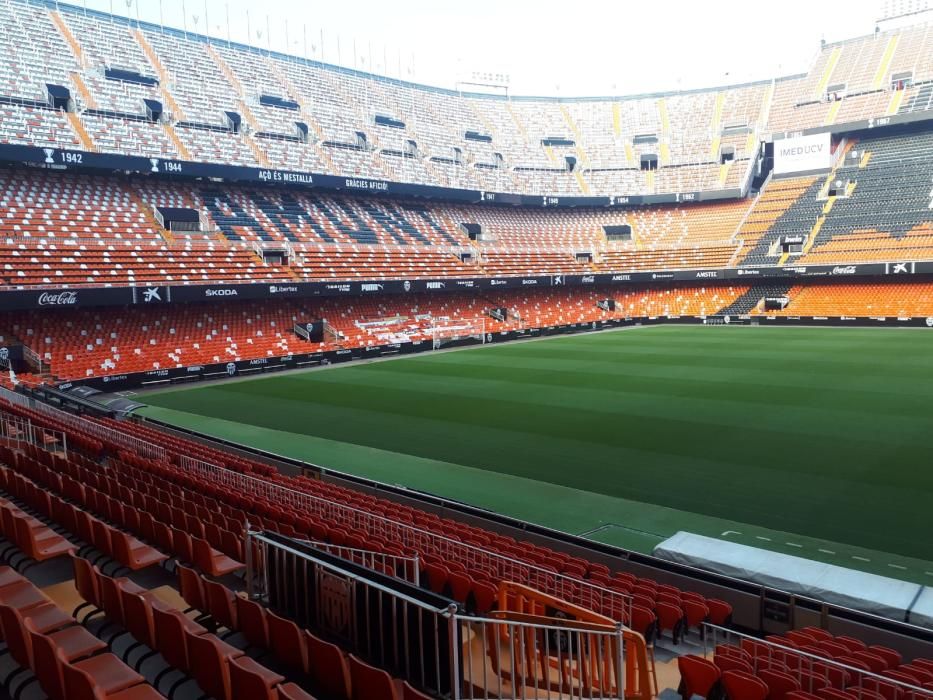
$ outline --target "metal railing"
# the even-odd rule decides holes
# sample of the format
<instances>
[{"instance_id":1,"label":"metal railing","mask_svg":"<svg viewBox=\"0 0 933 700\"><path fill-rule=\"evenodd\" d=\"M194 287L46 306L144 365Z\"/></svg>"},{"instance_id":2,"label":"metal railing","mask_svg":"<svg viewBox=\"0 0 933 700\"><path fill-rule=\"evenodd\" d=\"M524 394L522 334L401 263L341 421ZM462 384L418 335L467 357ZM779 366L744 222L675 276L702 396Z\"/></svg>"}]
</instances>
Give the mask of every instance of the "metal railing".
<instances>
[{"instance_id":1,"label":"metal railing","mask_svg":"<svg viewBox=\"0 0 933 700\"><path fill-rule=\"evenodd\" d=\"M398 578L405 580L415 585L420 585L420 557L417 553L413 556L397 555L365 549L348 547L320 541L296 539L296 541L309 545L338 557L362 565L368 569L391 573Z\"/></svg>"},{"instance_id":2,"label":"metal railing","mask_svg":"<svg viewBox=\"0 0 933 700\"><path fill-rule=\"evenodd\" d=\"M462 613L456 605L434 594L401 583L396 589L344 563L258 532L247 532L247 593L319 636L332 640L358 657L431 694L455 700L529 700L549 697L553 700L620 700L625 697L623 627L518 614L475 617Z\"/></svg>"},{"instance_id":3,"label":"metal railing","mask_svg":"<svg viewBox=\"0 0 933 700\"><path fill-rule=\"evenodd\" d=\"M68 454L67 435L61 431L33 424L30 419L5 411L0 411L0 438L11 442L31 444L49 452L62 454L66 459Z\"/></svg>"},{"instance_id":4,"label":"metal railing","mask_svg":"<svg viewBox=\"0 0 933 700\"><path fill-rule=\"evenodd\" d=\"M792 640L786 640L786 644L765 640L711 624L705 622L703 632L704 656L711 659L717 654L736 655L734 648L742 649L748 656L748 663L754 672L765 670L783 672L796 677L802 691L814 694L823 687L844 688L857 698L859 691L872 691L886 697L898 697L904 700L933 700L933 690L901 679L873 672L845 662L846 655L839 656L840 660L831 659L828 650L824 656L816 653L821 643L815 640L809 649L797 648Z\"/></svg>"},{"instance_id":5,"label":"metal railing","mask_svg":"<svg viewBox=\"0 0 933 700\"><path fill-rule=\"evenodd\" d=\"M533 563L518 560L476 545L470 544L396 520L303 491L299 491L262 479L242 474L183 455L178 463L181 468L213 483L278 504L284 505L306 514L313 514L336 526L352 529L362 529L370 534L403 547L423 552L428 551L442 558L461 562L470 570L490 570L498 580L517 581L620 622L631 620L632 597L627 594L578 578L561 574Z\"/></svg>"},{"instance_id":6,"label":"metal railing","mask_svg":"<svg viewBox=\"0 0 933 700\"><path fill-rule=\"evenodd\" d=\"M100 423L82 418L54 407L48 404L10 390L4 387L0 387L0 399L4 399L13 404L46 416L51 420L55 421L76 432L90 435L97 439L131 451L137 454L151 459L162 460L165 456L165 450L159 446L121 432Z\"/></svg>"}]
</instances>

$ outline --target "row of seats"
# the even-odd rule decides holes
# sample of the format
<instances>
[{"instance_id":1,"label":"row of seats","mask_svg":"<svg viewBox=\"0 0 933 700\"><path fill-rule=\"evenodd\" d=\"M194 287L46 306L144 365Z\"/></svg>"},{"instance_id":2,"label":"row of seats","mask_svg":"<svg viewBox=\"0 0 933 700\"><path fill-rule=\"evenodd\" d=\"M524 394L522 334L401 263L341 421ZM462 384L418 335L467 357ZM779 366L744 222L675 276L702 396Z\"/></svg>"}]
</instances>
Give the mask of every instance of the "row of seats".
<instances>
[{"instance_id":1,"label":"row of seats","mask_svg":"<svg viewBox=\"0 0 933 700\"><path fill-rule=\"evenodd\" d=\"M247 497L239 490L214 484L167 462L154 462L122 451L120 455L122 481L134 478L139 489L141 479L178 499L198 492L200 504L209 510L219 510L258 525L308 539L350 546L358 541L373 543L386 542L385 552L409 555L418 552L424 562L456 567L471 578L471 586L462 602L475 611L489 598L486 587L512 578L520 568L532 584L618 618L627 616L625 600L633 586L628 576L615 576L608 568L563 554L450 521L332 485L297 477L267 476L261 480L307 494L329 512L328 520L320 517L314 509L293 507L264 497ZM59 493L74 476L91 481L91 473L85 468L56 464L57 471L29 462L39 482ZM141 424L120 422L121 431L181 450L194 443L160 433ZM422 532L436 533L420 540L417 548L398 540L393 548L379 529L381 523L406 530L413 536ZM646 633L654 627L657 605L666 601L645 597L647 604L644 622ZM731 611L727 604L711 606L703 599L711 619L725 623ZM186 561L196 560L205 573L216 573L209 555L199 557L182 552L176 555ZM144 511L155 519L161 511L144 499L144 509L136 509L141 527ZM453 542L472 542L463 552L469 559L458 560ZM130 499L129 486L119 483L107 488L123 488L121 502ZM84 499L89 502L89 493L98 491L83 482ZM476 560L476 546L484 552L483 561ZM351 510L341 511L341 503L352 503ZM185 518L186 528L197 527L191 519ZM197 504L191 503L185 509L193 514ZM357 534L360 540L348 540L347 533ZM192 542L204 541L187 531ZM368 514L361 521L359 513ZM133 507L125 505L124 513ZM124 520L132 527L132 520Z\"/></svg>"},{"instance_id":2,"label":"row of seats","mask_svg":"<svg viewBox=\"0 0 933 700\"><path fill-rule=\"evenodd\" d=\"M700 315L713 315L747 290L747 286L696 286L656 288L600 287L570 287L475 294L454 293L315 300L278 300L262 302L230 302L220 306L193 305L120 309L80 309L8 314L0 323L0 335L5 343L17 339L38 354L50 373L61 380L262 358L275 358L297 353L367 346L432 338L432 328L467 321L490 332L599 321L616 318ZM320 343L304 341L294 334L294 325L321 318L337 332ZM614 298L617 307L612 311L599 308L597 301ZM501 320L487 315L491 308L505 308L509 313Z\"/></svg>"},{"instance_id":3,"label":"row of seats","mask_svg":"<svg viewBox=\"0 0 933 700\"><path fill-rule=\"evenodd\" d=\"M929 108L929 100L919 99L933 74L929 32L923 24L823 46L806 75L744 85L662 96L570 101L473 96L394 83L379 78L207 41L202 36L138 27L124 18L89 15L72 6L44 7L17 0L4 5L0 31L29 36L29 50L10 51L0 65L2 96L42 102L46 83L70 87L85 124L79 137L104 150L124 149L157 157L179 157L249 165L316 168L335 173L495 191L518 191L536 194L646 193L711 189L742 184L759 135ZM174 138L163 135L159 125L146 123L145 99L163 102ZM113 65L135 71L145 79L135 83L106 78L105 71ZM639 170L640 157L647 152L660 158L660 169L649 177ZM736 160L720 166L720 150L725 144L733 147ZM226 112L239 113L245 128L234 133ZM263 96L283 99L291 104L275 107L264 104ZM570 143L565 146L544 145L545 140L561 137ZM377 123L376 114L395 120L394 128ZM566 169L568 156L578 162L575 174ZM2 135L23 142L21 129ZM24 138L46 136L38 127ZM466 139L465 132L480 134L483 139Z\"/></svg>"},{"instance_id":4,"label":"row of seats","mask_svg":"<svg viewBox=\"0 0 933 700\"><path fill-rule=\"evenodd\" d=\"M911 664L902 664L900 653L880 645L869 646L861 640L846 636L835 636L823 629L810 627L780 635L769 636L763 641L745 636L738 645L726 643L717 645L711 660L703 656L685 655L678 658L682 697L719 697L723 693L731 700L808 700L815 697L825 700L848 700L852 698L866 698L870 700L918 700L928 697L933 689L933 660L915 659Z\"/></svg>"}]
</instances>

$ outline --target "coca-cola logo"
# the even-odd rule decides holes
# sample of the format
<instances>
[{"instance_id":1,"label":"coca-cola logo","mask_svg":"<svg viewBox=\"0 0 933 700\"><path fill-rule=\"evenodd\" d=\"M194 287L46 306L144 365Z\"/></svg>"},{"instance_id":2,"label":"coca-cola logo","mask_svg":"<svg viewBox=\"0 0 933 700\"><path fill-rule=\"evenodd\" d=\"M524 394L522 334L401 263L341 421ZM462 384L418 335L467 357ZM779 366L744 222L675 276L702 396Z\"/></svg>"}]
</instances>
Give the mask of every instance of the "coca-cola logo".
<instances>
[{"instance_id":1,"label":"coca-cola logo","mask_svg":"<svg viewBox=\"0 0 933 700\"><path fill-rule=\"evenodd\" d=\"M857 268L853 264L848 266L837 266L833 268L832 273L834 275L851 275L856 273Z\"/></svg>"},{"instance_id":2,"label":"coca-cola logo","mask_svg":"<svg viewBox=\"0 0 933 700\"><path fill-rule=\"evenodd\" d=\"M43 292L38 298L38 305L43 306L56 306L75 305L77 302L77 293L73 291L66 291L64 292L55 293Z\"/></svg>"}]
</instances>

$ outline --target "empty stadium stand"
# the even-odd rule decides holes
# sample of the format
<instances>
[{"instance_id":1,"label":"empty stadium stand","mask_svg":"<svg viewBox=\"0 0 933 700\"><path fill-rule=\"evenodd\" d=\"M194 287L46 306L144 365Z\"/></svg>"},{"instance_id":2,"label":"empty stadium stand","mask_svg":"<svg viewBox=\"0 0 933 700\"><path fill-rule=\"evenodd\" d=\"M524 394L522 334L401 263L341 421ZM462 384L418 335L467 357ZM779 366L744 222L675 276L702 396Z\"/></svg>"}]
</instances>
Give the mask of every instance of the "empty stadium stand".
<instances>
[{"instance_id":1,"label":"empty stadium stand","mask_svg":"<svg viewBox=\"0 0 933 700\"><path fill-rule=\"evenodd\" d=\"M127 21L69 5L12 0L3 6L2 25L8 33L28 32L29 47L7 53L3 60L3 141L263 167L267 166L494 191L560 195L652 194L742 187L747 184L761 136L769 133L930 110L929 31L923 24L824 46L807 74L751 84L669 95L572 100L507 99L394 83L378 77L162 28ZM76 111L64 115L49 106L46 84L68 89ZM657 170L641 171L642 154L656 158Z\"/></svg>"}]
</instances>

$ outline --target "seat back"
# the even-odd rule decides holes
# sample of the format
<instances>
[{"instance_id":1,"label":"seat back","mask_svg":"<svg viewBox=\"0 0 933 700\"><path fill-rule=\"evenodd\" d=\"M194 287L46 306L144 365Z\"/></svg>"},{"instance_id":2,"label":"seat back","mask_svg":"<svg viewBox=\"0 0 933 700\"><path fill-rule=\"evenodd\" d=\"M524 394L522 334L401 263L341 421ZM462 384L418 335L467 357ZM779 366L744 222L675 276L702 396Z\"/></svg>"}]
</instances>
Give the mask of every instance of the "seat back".
<instances>
[{"instance_id":1,"label":"seat back","mask_svg":"<svg viewBox=\"0 0 933 700\"><path fill-rule=\"evenodd\" d=\"M65 700L65 695L62 668L59 659L56 646L53 640L37 631L28 618L23 621L23 625L29 640L33 656L33 670L43 690L48 696L49 700Z\"/></svg>"},{"instance_id":2,"label":"seat back","mask_svg":"<svg viewBox=\"0 0 933 700\"><path fill-rule=\"evenodd\" d=\"M276 694L273 687L268 684L264 676L247 667L240 659L230 659L229 664L230 684L232 692L232 700L276 700Z\"/></svg>"},{"instance_id":3,"label":"seat back","mask_svg":"<svg viewBox=\"0 0 933 700\"><path fill-rule=\"evenodd\" d=\"M432 700L432 697L412 687L407 681L402 684L402 700Z\"/></svg>"},{"instance_id":4,"label":"seat back","mask_svg":"<svg viewBox=\"0 0 933 700\"><path fill-rule=\"evenodd\" d=\"M152 649L156 649L156 643L154 625L152 619L151 606L144 597L118 586L127 631L138 641Z\"/></svg>"},{"instance_id":5,"label":"seat back","mask_svg":"<svg viewBox=\"0 0 933 700\"><path fill-rule=\"evenodd\" d=\"M348 663L340 648L319 638L304 630L303 635L307 645L309 662L309 675L325 695L350 700L350 677Z\"/></svg>"},{"instance_id":6,"label":"seat back","mask_svg":"<svg viewBox=\"0 0 933 700\"><path fill-rule=\"evenodd\" d=\"M180 592L182 597L189 606L193 609L206 612L208 608L203 588L202 580L196 571L179 563L177 567Z\"/></svg>"},{"instance_id":7,"label":"seat back","mask_svg":"<svg viewBox=\"0 0 933 700\"><path fill-rule=\"evenodd\" d=\"M352 654L348 657L350 669L352 696L352 700L371 700L376 697L382 700L400 700L396 687L391 676L385 671L367 664Z\"/></svg>"},{"instance_id":8,"label":"seat back","mask_svg":"<svg viewBox=\"0 0 933 700\"><path fill-rule=\"evenodd\" d=\"M0 630L3 638L14 661L22 668L30 668L32 664L32 655L30 641L23 626L23 619L18 610L10 606L0 605Z\"/></svg>"},{"instance_id":9,"label":"seat back","mask_svg":"<svg viewBox=\"0 0 933 700\"><path fill-rule=\"evenodd\" d=\"M703 697L708 697L711 690L721 677L720 668L715 664L702 657L695 655L681 655L677 660L681 677L682 697L689 698L695 695Z\"/></svg>"},{"instance_id":10,"label":"seat back","mask_svg":"<svg viewBox=\"0 0 933 700\"><path fill-rule=\"evenodd\" d=\"M183 672L188 673L191 667L186 636L184 630L183 614L177 610L164 610L158 607L151 607L156 644L155 649L159 651L167 663Z\"/></svg>"},{"instance_id":11,"label":"seat back","mask_svg":"<svg viewBox=\"0 0 933 700\"><path fill-rule=\"evenodd\" d=\"M105 696L103 692L97 693L98 686L93 677L81 669L68 663L61 650L57 650L59 663L63 671L63 677L69 700L98 700Z\"/></svg>"},{"instance_id":12,"label":"seat back","mask_svg":"<svg viewBox=\"0 0 933 700\"><path fill-rule=\"evenodd\" d=\"M271 647L275 655L286 665L293 670L304 672L308 672L309 655L305 638L296 624L292 621L267 611L266 617L268 625Z\"/></svg>"},{"instance_id":13,"label":"seat back","mask_svg":"<svg viewBox=\"0 0 933 700\"><path fill-rule=\"evenodd\" d=\"M230 630L238 629L236 617L236 611L233 592L222 584L208 579L202 579L203 588L207 605L207 611L219 625Z\"/></svg>"},{"instance_id":14,"label":"seat back","mask_svg":"<svg viewBox=\"0 0 933 700\"><path fill-rule=\"evenodd\" d=\"M765 700L768 695L768 686L760 679L749 674L738 671L726 671L721 675L723 687L729 700Z\"/></svg>"},{"instance_id":15,"label":"seat back","mask_svg":"<svg viewBox=\"0 0 933 700\"><path fill-rule=\"evenodd\" d=\"M97 607L101 607L100 600L100 593L97 579L97 575L92 564L87 560L77 556L73 556L74 580L77 591L83 600Z\"/></svg>"},{"instance_id":16,"label":"seat back","mask_svg":"<svg viewBox=\"0 0 933 700\"><path fill-rule=\"evenodd\" d=\"M800 685L797 679L786 673L770 669L760 669L757 675L768 687L768 700L784 700L787 693L800 690Z\"/></svg>"},{"instance_id":17,"label":"seat back","mask_svg":"<svg viewBox=\"0 0 933 700\"><path fill-rule=\"evenodd\" d=\"M236 595L235 601L238 629L250 645L264 649L270 648L270 640L268 622L265 608L257 602L248 599L242 595Z\"/></svg>"},{"instance_id":18,"label":"seat back","mask_svg":"<svg viewBox=\"0 0 933 700\"><path fill-rule=\"evenodd\" d=\"M197 635L185 631L191 667L190 671L201 689L216 700L230 700L230 685L229 668L218 647L219 641L213 634Z\"/></svg>"}]
</instances>

